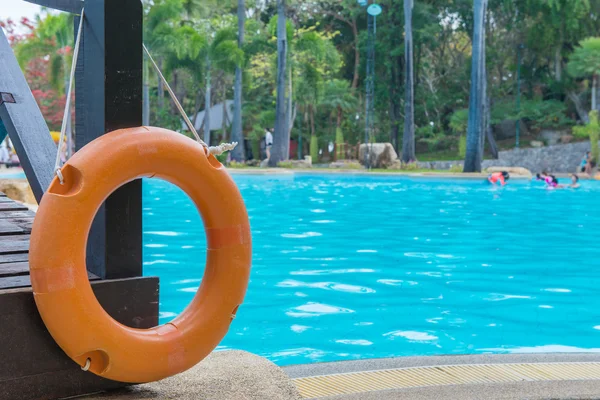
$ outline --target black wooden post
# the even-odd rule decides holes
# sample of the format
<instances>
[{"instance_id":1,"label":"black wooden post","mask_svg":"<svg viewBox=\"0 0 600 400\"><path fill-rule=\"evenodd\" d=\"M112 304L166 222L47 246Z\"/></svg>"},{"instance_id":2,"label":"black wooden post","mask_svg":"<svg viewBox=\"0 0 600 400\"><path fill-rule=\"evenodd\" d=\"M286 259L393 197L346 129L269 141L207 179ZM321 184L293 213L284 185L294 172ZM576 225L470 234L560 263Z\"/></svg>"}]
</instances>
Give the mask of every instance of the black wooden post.
<instances>
[{"instance_id":1,"label":"black wooden post","mask_svg":"<svg viewBox=\"0 0 600 400\"><path fill-rule=\"evenodd\" d=\"M140 0L85 0L85 17L81 50L76 73L76 144L77 150L104 133L118 129L142 125L142 6ZM115 279L142 275L142 187L140 179L123 186L110 196L98 212L88 239L87 260L89 271L104 279Z\"/></svg>"},{"instance_id":2,"label":"black wooden post","mask_svg":"<svg viewBox=\"0 0 600 400\"><path fill-rule=\"evenodd\" d=\"M15 57L3 30L0 27L0 116L20 158L21 163L37 201L41 200L42 195L49 185L53 177L54 164L57 148L51 138L49 130Z\"/></svg>"}]
</instances>

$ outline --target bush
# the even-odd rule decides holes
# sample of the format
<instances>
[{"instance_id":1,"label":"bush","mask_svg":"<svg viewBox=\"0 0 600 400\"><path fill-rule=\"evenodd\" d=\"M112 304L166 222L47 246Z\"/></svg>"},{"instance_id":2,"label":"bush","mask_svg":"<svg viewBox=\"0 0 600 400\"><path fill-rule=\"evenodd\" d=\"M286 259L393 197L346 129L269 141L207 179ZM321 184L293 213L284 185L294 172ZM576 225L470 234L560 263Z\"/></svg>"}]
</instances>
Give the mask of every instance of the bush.
<instances>
[{"instance_id":1,"label":"bush","mask_svg":"<svg viewBox=\"0 0 600 400\"><path fill-rule=\"evenodd\" d=\"M406 163L403 162L401 165L401 170L408 171L413 171L418 169L418 166L416 162L412 162Z\"/></svg>"},{"instance_id":2,"label":"bush","mask_svg":"<svg viewBox=\"0 0 600 400\"><path fill-rule=\"evenodd\" d=\"M343 133L340 127L337 127L336 130L335 145L336 143L336 159L338 160L345 159L344 148L344 140Z\"/></svg>"},{"instance_id":3,"label":"bush","mask_svg":"<svg viewBox=\"0 0 600 400\"><path fill-rule=\"evenodd\" d=\"M449 126L454 133L461 135L465 135L467 130L468 124L468 109L461 109L454 112L450 118L449 122Z\"/></svg>"},{"instance_id":4,"label":"bush","mask_svg":"<svg viewBox=\"0 0 600 400\"><path fill-rule=\"evenodd\" d=\"M575 136L584 137L589 137L591 146L591 151L593 159L598 163L600 155L600 150L598 146L598 141L600 138L600 127L599 114L597 110L594 110L589 112L589 118L590 122L585 126L579 126L573 127L572 131Z\"/></svg>"},{"instance_id":5,"label":"bush","mask_svg":"<svg viewBox=\"0 0 600 400\"><path fill-rule=\"evenodd\" d=\"M310 141L310 155L312 159L313 164L314 163L318 162L319 150L318 143L318 139L316 135L312 135Z\"/></svg>"},{"instance_id":6,"label":"bush","mask_svg":"<svg viewBox=\"0 0 600 400\"><path fill-rule=\"evenodd\" d=\"M459 164L457 164L450 167L449 172L456 173L462 173L463 171L463 166Z\"/></svg>"},{"instance_id":7,"label":"bush","mask_svg":"<svg viewBox=\"0 0 600 400\"><path fill-rule=\"evenodd\" d=\"M280 168L293 168L293 165L291 161L282 161L277 164L277 166Z\"/></svg>"},{"instance_id":8,"label":"bush","mask_svg":"<svg viewBox=\"0 0 600 400\"><path fill-rule=\"evenodd\" d=\"M241 168L245 168L248 166L243 162L238 162L234 160L235 161L231 161L228 165L228 168L240 169Z\"/></svg>"},{"instance_id":9,"label":"bush","mask_svg":"<svg viewBox=\"0 0 600 400\"><path fill-rule=\"evenodd\" d=\"M514 101L499 102L493 108L491 115L491 123L496 124L506 120L525 120L532 129L537 130L544 128L553 128L557 129L567 127L573 124L573 121L566 116L567 107L565 103L555 100L530 100L526 99L521 102L520 112L516 112Z\"/></svg>"},{"instance_id":10,"label":"bush","mask_svg":"<svg viewBox=\"0 0 600 400\"><path fill-rule=\"evenodd\" d=\"M466 136L465 135L461 135L459 139L459 154L461 158L465 158L466 154L467 144Z\"/></svg>"}]
</instances>

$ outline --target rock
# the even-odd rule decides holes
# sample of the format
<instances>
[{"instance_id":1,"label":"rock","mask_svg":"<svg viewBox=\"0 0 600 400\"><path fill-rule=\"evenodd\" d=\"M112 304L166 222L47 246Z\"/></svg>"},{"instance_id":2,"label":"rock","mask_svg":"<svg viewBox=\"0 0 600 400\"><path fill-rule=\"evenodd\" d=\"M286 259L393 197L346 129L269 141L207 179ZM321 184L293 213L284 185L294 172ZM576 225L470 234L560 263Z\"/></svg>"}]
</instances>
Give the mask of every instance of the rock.
<instances>
[{"instance_id":1,"label":"rock","mask_svg":"<svg viewBox=\"0 0 600 400\"><path fill-rule=\"evenodd\" d=\"M312 159L310 156L306 156L303 160L291 160L291 164L292 168L311 168L312 166Z\"/></svg>"},{"instance_id":2,"label":"rock","mask_svg":"<svg viewBox=\"0 0 600 400\"><path fill-rule=\"evenodd\" d=\"M282 369L266 359L253 354L242 351L221 351L214 352L196 366L185 372L157 382L142 384L102 394L92 395L82 399L91 400L139 400L162 399L196 400L205 399L232 400L300 400L301 396L293 383Z\"/></svg>"},{"instance_id":3,"label":"rock","mask_svg":"<svg viewBox=\"0 0 600 400\"><path fill-rule=\"evenodd\" d=\"M560 137L560 142L564 144L570 143L574 138L574 136L572 135L564 135Z\"/></svg>"},{"instance_id":4,"label":"rock","mask_svg":"<svg viewBox=\"0 0 600 400\"><path fill-rule=\"evenodd\" d=\"M417 168L422 169L445 170L449 170L453 168L456 169L462 169L463 165L463 160L455 160L453 161L437 161L421 162L417 162Z\"/></svg>"},{"instance_id":5,"label":"rock","mask_svg":"<svg viewBox=\"0 0 600 400\"><path fill-rule=\"evenodd\" d=\"M268 159L267 159L260 161L260 168L267 168L268 166Z\"/></svg>"},{"instance_id":6,"label":"rock","mask_svg":"<svg viewBox=\"0 0 600 400\"><path fill-rule=\"evenodd\" d=\"M329 164L329 168L340 169L363 169L363 167L358 161L348 160L339 160Z\"/></svg>"},{"instance_id":7,"label":"rock","mask_svg":"<svg viewBox=\"0 0 600 400\"><path fill-rule=\"evenodd\" d=\"M544 147L544 143L540 141L535 141L535 140L530 142L530 145L535 148L539 148Z\"/></svg>"},{"instance_id":8,"label":"rock","mask_svg":"<svg viewBox=\"0 0 600 400\"><path fill-rule=\"evenodd\" d=\"M586 141L535 148L527 148L515 149L507 151L500 151L498 160L484 160L482 164L483 169L494 166L517 167L523 167L535 173L541 172L545 170L557 173L570 173L575 172L580 163L582 158L586 152L590 150L590 141Z\"/></svg>"},{"instance_id":9,"label":"rock","mask_svg":"<svg viewBox=\"0 0 600 400\"><path fill-rule=\"evenodd\" d=\"M498 140L508 139L516 137L516 120L505 120L493 126L494 137ZM526 125L523 121L519 121L520 127L520 135L528 135L528 130Z\"/></svg>"},{"instance_id":10,"label":"rock","mask_svg":"<svg viewBox=\"0 0 600 400\"><path fill-rule=\"evenodd\" d=\"M540 137L545 141L547 145L553 145L557 144L561 141L561 137L565 135L565 131L559 131L547 129L543 129L540 134Z\"/></svg>"},{"instance_id":11,"label":"rock","mask_svg":"<svg viewBox=\"0 0 600 400\"><path fill-rule=\"evenodd\" d=\"M371 144L361 144L359 148L359 160L362 165L365 161L365 152L368 147L370 165L373 168L387 168L393 164L398 158L397 154L391 143L375 143Z\"/></svg>"},{"instance_id":12,"label":"rock","mask_svg":"<svg viewBox=\"0 0 600 400\"><path fill-rule=\"evenodd\" d=\"M509 173L510 175L519 176L530 178L532 178L532 173L528 169L521 167L514 167L494 166L490 166L492 167L488 167L486 171L489 173L500 172L505 171Z\"/></svg>"},{"instance_id":13,"label":"rock","mask_svg":"<svg viewBox=\"0 0 600 400\"><path fill-rule=\"evenodd\" d=\"M255 159L250 160L246 161L246 165L248 166L255 167L260 166L261 162L262 161Z\"/></svg>"},{"instance_id":14,"label":"rock","mask_svg":"<svg viewBox=\"0 0 600 400\"><path fill-rule=\"evenodd\" d=\"M393 160L391 164L387 167L389 169L398 170L402 169L402 164L401 160L397 159L395 160ZM418 169L418 166L417 167Z\"/></svg>"}]
</instances>

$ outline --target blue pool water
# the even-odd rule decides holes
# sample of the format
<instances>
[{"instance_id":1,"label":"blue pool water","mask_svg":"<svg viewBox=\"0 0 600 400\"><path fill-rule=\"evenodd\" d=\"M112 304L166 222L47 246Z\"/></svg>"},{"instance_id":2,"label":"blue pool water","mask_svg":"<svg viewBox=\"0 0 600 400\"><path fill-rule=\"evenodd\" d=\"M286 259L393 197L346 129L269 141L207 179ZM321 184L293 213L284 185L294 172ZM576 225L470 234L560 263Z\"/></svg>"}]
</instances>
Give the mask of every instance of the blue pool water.
<instances>
[{"instance_id":1,"label":"blue pool water","mask_svg":"<svg viewBox=\"0 0 600 400\"><path fill-rule=\"evenodd\" d=\"M445 354L575 351L600 351L600 266L598 250L600 183L584 182L581 189L547 191L537 182L511 181L505 189L491 187L479 181L415 179L402 177L315 175L296 175L274 177L238 175L234 177L247 204L253 235L253 267L247 297L220 348L242 349L260 354L280 365L378 357ZM205 244L202 223L191 201L177 188L163 181L146 180L144 186L144 272L161 278L160 321L164 323L186 308L201 280Z\"/></svg>"}]
</instances>

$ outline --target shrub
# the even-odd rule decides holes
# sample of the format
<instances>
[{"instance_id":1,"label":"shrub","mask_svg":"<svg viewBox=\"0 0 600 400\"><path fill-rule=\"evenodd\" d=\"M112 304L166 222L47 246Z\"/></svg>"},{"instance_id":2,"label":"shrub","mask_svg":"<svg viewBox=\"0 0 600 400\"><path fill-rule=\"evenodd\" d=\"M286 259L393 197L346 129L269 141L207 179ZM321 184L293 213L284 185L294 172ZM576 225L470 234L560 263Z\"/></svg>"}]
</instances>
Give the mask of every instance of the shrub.
<instances>
[{"instance_id":1,"label":"shrub","mask_svg":"<svg viewBox=\"0 0 600 400\"><path fill-rule=\"evenodd\" d=\"M336 130L335 145L336 143L336 160L340 160L345 158L344 149L344 138L343 133L340 127L337 127Z\"/></svg>"},{"instance_id":2,"label":"shrub","mask_svg":"<svg viewBox=\"0 0 600 400\"><path fill-rule=\"evenodd\" d=\"M277 164L277 166L280 168L293 168L293 165L291 161L282 161Z\"/></svg>"},{"instance_id":3,"label":"shrub","mask_svg":"<svg viewBox=\"0 0 600 400\"><path fill-rule=\"evenodd\" d=\"M466 137L465 135L461 135L459 139L459 154L461 158L465 158L466 154L467 144Z\"/></svg>"},{"instance_id":4,"label":"shrub","mask_svg":"<svg viewBox=\"0 0 600 400\"><path fill-rule=\"evenodd\" d=\"M600 138L600 127L599 114L597 110L594 110L589 112L589 118L590 122L585 126L579 126L573 127L572 131L575 136L584 137L589 137L591 146L591 151L593 159L599 162L600 150L598 146L598 141Z\"/></svg>"},{"instance_id":5,"label":"shrub","mask_svg":"<svg viewBox=\"0 0 600 400\"><path fill-rule=\"evenodd\" d=\"M245 168L248 166L243 162L238 162L234 160L235 161L231 161L228 165L228 168L240 169L241 168Z\"/></svg>"},{"instance_id":6,"label":"shrub","mask_svg":"<svg viewBox=\"0 0 600 400\"><path fill-rule=\"evenodd\" d=\"M312 162L315 163L318 161L319 151L318 143L318 139L316 135L312 135L310 141L310 155L312 159Z\"/></svg>"},{"instance_id":7,"label":"shrub","mask_svg":"<svg viewBox=\"0 0 600 400\"><path fill-rule=\"evenodd\" d=\"M449 172L456 173L462 173L463 171L463 166L459 164L457 164L450 167Z\"/></svg>"}]
</instances>

